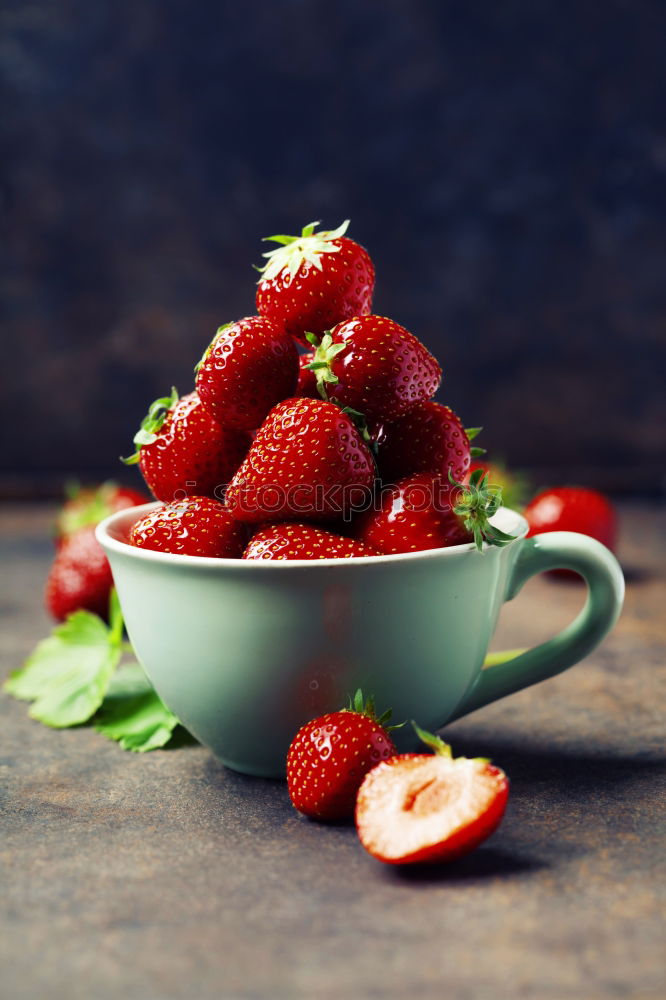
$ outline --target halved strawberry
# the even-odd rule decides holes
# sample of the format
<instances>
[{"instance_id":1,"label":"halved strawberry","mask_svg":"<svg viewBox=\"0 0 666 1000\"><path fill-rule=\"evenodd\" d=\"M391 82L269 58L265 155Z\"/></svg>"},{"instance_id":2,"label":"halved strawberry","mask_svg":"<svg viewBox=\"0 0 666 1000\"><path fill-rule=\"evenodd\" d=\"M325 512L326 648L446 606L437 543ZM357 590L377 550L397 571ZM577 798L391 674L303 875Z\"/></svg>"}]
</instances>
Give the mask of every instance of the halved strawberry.
<instances>
[{"instance_id":1,"label":"halved strawberry","mask_svg":"<svg viewBox=\"0 0 666 1000\"><path fill-rule=\"evenodd\" d=\"M391 319L374 315L368 315L353 318L337 325L320 340L312 334L307 339L316 347L313 366L321 396L362 413L368 421L392 421L434 395L440 383L442 372L438 362L417 337Z\"/></svg>"},{"instance_id":2,"label":"halved strawberry","mask_svg":"<svg viewBox=\"0 0 666 1000\"><path fill-rule=\"evenodd\" d=\"M361 542L309 524L284 522L264 527L253 535L243 554L243 560L313 560L335 558L350 558L380 554L377 550Z\"/></svg>"},{"instance_id":3,"label":"halved strawberry","mask_svg":"<svg viewBox=\"0 0 666 1000\"><path fill-rule=\"evenodd\" d=\"M414 726L418 735L433 750L434 754L401 754L384 761L367 774L358 792L355 815L357 830L363 847L375 858L390 864L451 861L471 851L494 832L502 819L508 799L509 785L505 773L485 759L453 758L450 747L441 739Z\"/></svg>"},{"instance_id":4,"label":"halved strawberry","mask_svg":"<svg viewBox=\"0 0 666 1000\"><path fill-rule=\"evenodd\" d=\"M263 255L267 258L256 293L257 311L305 345L305 332L320 334L350 316L361 316L370 312L374 282L374 267L366 250L344 235L349 224L347 219L337 230L316 232L317 222L305 226L300 236L274 236L266 239L280 244L279 248Z\"/></svg>"},{"instance_id":5,"label":"halved strawberry","mask_svg":"<svg viewBox=\"0 0 666 1000\"><path fill-rule=\"evenodd\" d=\"M244 522L317 520L322 521L342 519L360 505L366 505L375 474L374 458L349 415L334 404L305 398L296 398L281 402L272 410L256 434L245 460L232 480L226 492L226 503L235 518Z\"/></svg>"},{"instance_id":6,"label":"halved strawberry","mask_svg":"<svg viewBox=\"0 0 666 1000\"><path fill-rule=\"evenodd\" d=\"M290 798L295 808L305 815L318 820L338 820L353 817L357 792L365 775L381 761L389 758L397 752L386 728L391 712L387 712L377 718L372 697L365 702L360 688L347 708L318 717L300 728L290 746L287 757L287 781Z\"/></svg>"},{"instance_id":7,"label":"halved strawberry","mask_svg":"<svg viewBox=\"0 0 666 1000\"><path fill-rule=\"evenodd\" d=\"M233 519L223 504L212 498L195 496L162 506L150 512L134 524L129 534L129 543L134 546L167 553L222 558L240 558L246 542L246 533L243 525Z\"/></svg>"},{"instance_id":8,"label":"halved strawberry","mask_svg":"<svg viewBox=\"0 0 666 1000\"><path fill-rule=\"evenodd\" d=\"M137 449L133 455L123 461L127 464L138 464L145 481L157 499L168 502L195 495L221 497L226 486L238 468L249 447L250 437L246 432L224 427L204 408L197 393L193 392L179 399L175 387L170 396L158 399L151 406L133 440Z\"/></svg>"},{"instance_id":9,"label":"halved strawberry","mask_svg":"<svg viewBox=\"0 0 666 1000\"><path fill-rule=\"evenodd\" d=\"M294 341L287 333L264 317L252 316L220 327L197 367L196 384L202 404L221 425L249 431L258 427L275 404L293 395L296 389L299 371L298 354Z\"/></svg>"}]
</instances>

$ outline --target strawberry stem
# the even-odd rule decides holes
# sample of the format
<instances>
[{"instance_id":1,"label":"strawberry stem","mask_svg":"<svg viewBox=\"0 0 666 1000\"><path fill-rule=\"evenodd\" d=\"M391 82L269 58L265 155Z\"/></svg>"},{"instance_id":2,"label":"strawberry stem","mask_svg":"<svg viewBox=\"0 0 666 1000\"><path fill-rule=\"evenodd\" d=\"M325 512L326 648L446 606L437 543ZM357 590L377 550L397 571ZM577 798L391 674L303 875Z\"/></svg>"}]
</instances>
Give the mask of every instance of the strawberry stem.
<instances>
[{"instance_id":1,"label":"strawberry stem","mask_svg":"<svg viewBox=\"0 0 666 1000\"><path fill-rule=\"evenodd\" d=\"M427 731L418 726L414 720L412 720L412 725L418 737L437 755L452 759L452 751L450 746L438 736Z\"/></svg>"},{"instance_id":2,"label":"strawberry stem","mask_svg":"<svg viewBox=\"0 0 666 1000\"><path fill-rule=\"evenodd\" d=\"M356 690L353 696L348 695L348 705L340 710L346 712L351 712L365 716L377 723L388 732L401 727L406 723L396 724L392 726L387 725L392 715L392 710L388 709L380 716L377 715L373 696L365 698L361 688Z\"/></svg>"}]
</instances>

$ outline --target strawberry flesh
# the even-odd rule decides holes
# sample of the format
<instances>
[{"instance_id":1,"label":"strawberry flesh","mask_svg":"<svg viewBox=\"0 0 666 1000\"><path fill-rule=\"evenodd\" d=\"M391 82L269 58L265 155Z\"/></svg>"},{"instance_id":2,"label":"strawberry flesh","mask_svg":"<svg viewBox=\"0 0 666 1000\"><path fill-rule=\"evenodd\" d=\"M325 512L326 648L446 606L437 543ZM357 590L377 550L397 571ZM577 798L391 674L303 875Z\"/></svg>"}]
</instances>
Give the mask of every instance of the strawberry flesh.
<instances>
[{"instance_id":1,"label":"strawberry flesh","mask_svg":"<svg viewBox=\"0 0 666 1000\"><path fill-rule=\"evenodd\" d=\"M361 843L373 857L390 864L453 860L473 850L497 828L504 813L508 797L508 782L503 772L486 761L463 758L453 759L431 754L401 754L381 763L367 775L358 793L356 808L356 823Z\"/></svg>"}]
</instances>

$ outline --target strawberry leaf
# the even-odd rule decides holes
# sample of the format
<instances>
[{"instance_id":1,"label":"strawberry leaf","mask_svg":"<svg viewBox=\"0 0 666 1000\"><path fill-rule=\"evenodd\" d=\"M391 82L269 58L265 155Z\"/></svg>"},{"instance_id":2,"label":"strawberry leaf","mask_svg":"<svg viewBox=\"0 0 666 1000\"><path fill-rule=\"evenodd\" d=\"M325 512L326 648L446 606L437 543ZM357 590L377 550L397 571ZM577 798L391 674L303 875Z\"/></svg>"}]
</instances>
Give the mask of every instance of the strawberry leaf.
<instances>
[{"instance_id":1,"label":"strawberry leaf","mask_svg":"<svg viewBox=\"0 0 666 1000\"><path fill-rule=\"evenodd\" d=\"M112 675L122 656L122 619L117 599L113 591L111 603L111 624L108 628L101 618L87 611L79 610L70 615L64 623L56 627L51 636L39 643L22 668L13 672L5 685L5 690L16 698L33 702L29 716L53 728L63 728L87 722L101 705Z\"/></svg>"},{"instance_id":2,"label":"strawberry leaf","mask_svg":"<svg viewBox=\"0 0 666 1000\"><path fill-rule=\"evenodd\" d=\"M346 231L350 220L346 220L336 230L315 232L319 222L314 222L304 226L300 236L288 236L280 234L265 239L268 241L278 243L279 247L262 255L268 259L263 267L258 269L263 274L259 281L271 281L284 271L294 278L303 264L306 263L321 271L322 267L321 259L324 254L338 252L340 248L334 244Z\"/></svg>"},{"instance_id":3,"label":"strawberry leaf","mask_svg":"<svg viewBox=\"0 0 666 1000\"><path fill-rule=\"evenodd\" d=\"M112 679L107 693L95 719L95 729L108 738L117 741L123 749L138 752L146 752L164 746L171 738L175 729L179 724L177 717L166 707L152 687L143 670L137 662L122 666Z\"/></svg>"},{"instance_id":4,"label":"strawberry leaf","mask_svg":"<svg viewBox=\"0 0 666 1000\"><path fill-rule=\"evenodd\" d=\"M162 426L170 409L177 403L179 398L177 389L173 386L169 397L162 397L154 401L151 405L146 416L142 420L140 427L133 439L136 449L132 455L126 458L120 458L125 465L133 465L139 462L141 446L153 443L156 439L157 433Z\"/></svg>"}]
</instances>

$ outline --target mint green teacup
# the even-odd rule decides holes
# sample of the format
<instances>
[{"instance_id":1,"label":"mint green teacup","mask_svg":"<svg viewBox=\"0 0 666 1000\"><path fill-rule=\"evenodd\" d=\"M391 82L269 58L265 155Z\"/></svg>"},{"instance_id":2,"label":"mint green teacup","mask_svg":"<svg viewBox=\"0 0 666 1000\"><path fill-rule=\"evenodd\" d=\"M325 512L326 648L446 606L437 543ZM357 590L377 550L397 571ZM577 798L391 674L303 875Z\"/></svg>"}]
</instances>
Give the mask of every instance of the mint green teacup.
<instances>
[{"instance_id":1,"label":"mint green teacup","mask_svg":"<svg viewBox=\"0 0 666 1000\"><path fill-rule=\"evenodd\" d=\"M129 527L155 504L115 513L100 524L96 533L110 560L129 635L137 655L159 694L192 734L232 769L260 776L283 777L287 747L298 728L309 719L342 706L357 687L374 695L381 709L391 705L396 719L416 719L428 730L564 670L581 660L602 641L619 616L624 588L622 573L611 552L584 535L558 531L526 539L527 524L519 514L502 508L494 522L517 538L504 548L487 547L480 554L470 544L409 554L341 560L259 562L169 555L127 545ZM512 599L529 577L552 568L568 568L582 575L588 586L587 604L574 622L553 639L498 666L481 669L503 602ZM411 726L395 731L396 743L409 744Z\"/></svg>"}]
</instances>

